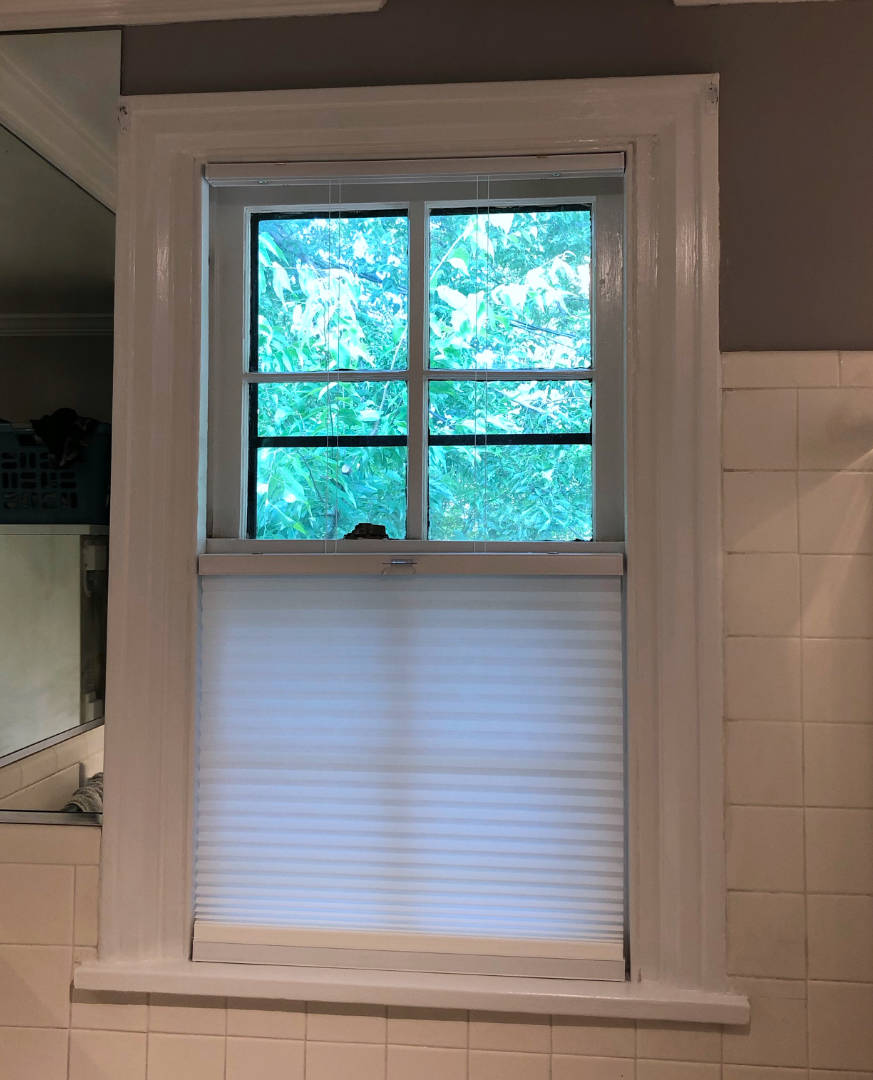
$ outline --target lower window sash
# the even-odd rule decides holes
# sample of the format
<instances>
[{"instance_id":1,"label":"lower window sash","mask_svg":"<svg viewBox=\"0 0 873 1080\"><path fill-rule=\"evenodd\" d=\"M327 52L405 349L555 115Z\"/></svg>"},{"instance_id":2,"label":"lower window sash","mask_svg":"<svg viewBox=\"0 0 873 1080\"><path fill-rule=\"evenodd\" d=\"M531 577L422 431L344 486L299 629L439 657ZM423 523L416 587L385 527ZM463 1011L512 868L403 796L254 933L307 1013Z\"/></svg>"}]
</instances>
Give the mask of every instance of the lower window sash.
<instances>
[{"instance_id":1,"label":"lower window sash","mask_svg":"<svg viewBox=\"0 0 873 1080\"><path fill-rule=\"evenodd\" d=\"M623 943L603 941L554 941L525 939L470 938L445 935L302 929L283 927L228 924L197 921L194 928L193 961L210 962L450 973L612 981L624 981L626 968Z\"/></svg>"}]
</instances>

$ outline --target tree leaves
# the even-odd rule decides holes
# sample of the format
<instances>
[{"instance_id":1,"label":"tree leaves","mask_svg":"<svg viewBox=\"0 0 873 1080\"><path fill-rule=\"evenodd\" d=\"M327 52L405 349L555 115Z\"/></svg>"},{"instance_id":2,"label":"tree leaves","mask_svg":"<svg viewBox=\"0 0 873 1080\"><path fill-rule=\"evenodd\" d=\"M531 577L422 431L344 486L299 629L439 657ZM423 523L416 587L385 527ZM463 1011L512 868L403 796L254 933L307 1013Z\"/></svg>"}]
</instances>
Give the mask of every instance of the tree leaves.
<instances>
[{"instance_id":1,"label":"tree leaves","mask_svg":"<svg viewBox=\"0 0 873 1080\"><path fill-rule=\"evenodd\" d=\"M486 383L464 379L464 369L582 370L591 364L591 222L588 208L543 208L475 213L434 211L430 217L429 362L433 368L457 370L458 378L429 384L429 424L434 433L468 432L542 433L591 430L591 398L588 383L528 379ZM381 379L381 373L405 369L408 326L408 220L388 211L351 217L290 215L260 219L257 228L257 364L266 373L368 371L368 379L354 382L261 383L258 390L260 435L405 434L407 429L406 383ZM592 457L589 445L527 445L428 449L430 537L434 539L567 540L592 536ZM257 536L319 539L340 537L362 519L384 524L392 537L406 536L407 457L404 447L333 447L262 447L256 459Z\"/></svg>"}]
</instances>

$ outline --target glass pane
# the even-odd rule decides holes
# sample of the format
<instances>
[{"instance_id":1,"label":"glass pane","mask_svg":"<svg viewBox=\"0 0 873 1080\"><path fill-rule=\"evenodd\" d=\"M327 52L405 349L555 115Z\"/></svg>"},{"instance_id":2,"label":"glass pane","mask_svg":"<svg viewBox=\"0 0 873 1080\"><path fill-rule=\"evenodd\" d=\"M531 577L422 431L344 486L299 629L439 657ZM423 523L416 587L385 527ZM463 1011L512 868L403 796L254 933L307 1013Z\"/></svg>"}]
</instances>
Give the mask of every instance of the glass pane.
<instances>
[{"instance_id":1,"label":"glass pane","mask_svg":"<svg viewBox=\"0 0 873 1080\"><path fill-rule=\"evenodd\" d=\"M386 381L336 383L263 383L258 385L258 435L262 437L353 435L357 436L402 435L407 434L407 388L405 382Z\"/></svg>"},{"instance_id":2,"label":"glass pane","mask_svg":"<svg viewBox=\"0 0 873 1080\"><path fill-rule=\"evenodd\" d=\"M407 366L408 220L404 214L389 212L369 215L317 214L256 218L257 262L257 348L256 371L277 372L352 369L397 370Z\"/></svg>"},{"instance_id":3,"label":"glass pane","mask_svg":"<svg viewBox=\"0 0 873 1080\"><path fill-rule=\"evenodd\" d=\"M430 366L437 368L553 369L591 366L591 314L590 281L592 232L590 209L554 207L546 209L516 208L431 211L430 220Z\"/></svg>"},{"instance_id":4,"label":"glass pane","mask_svg":"<svg viewBox=\"0 0 873 1080\"><path fill-rule=\"evenodd\" d=\"M587 432L591 431L591 384L587 381L568 380L514 381L443 381L431 380L429 384L429 427L432 435L450 435L488 433L537 434Z\"/></svg>"},{"instance_id":5,"label":"glass pane","mask_svg":"<svg viewBox=\"0 0 873 1080\"><path fill-rule=\"evenodd\" d=\"M359 522L366 521L384 525L390 538L404 538L406 534L406 447L271 447L258 449L256 467L256 538L309 540L340 539Z\"/></svg>"},{"instance_id":6,"label":"glass pane","mask_svg":"<svg viewBox=\"0 0 873 1080\"><path fill-rule=\"evenodd\" d=\"M589 540L593 539L591 445L569 445L465 447L436 446L429 449L429 539L447 541L558 541Z\"/></svg>"}]
</instances>

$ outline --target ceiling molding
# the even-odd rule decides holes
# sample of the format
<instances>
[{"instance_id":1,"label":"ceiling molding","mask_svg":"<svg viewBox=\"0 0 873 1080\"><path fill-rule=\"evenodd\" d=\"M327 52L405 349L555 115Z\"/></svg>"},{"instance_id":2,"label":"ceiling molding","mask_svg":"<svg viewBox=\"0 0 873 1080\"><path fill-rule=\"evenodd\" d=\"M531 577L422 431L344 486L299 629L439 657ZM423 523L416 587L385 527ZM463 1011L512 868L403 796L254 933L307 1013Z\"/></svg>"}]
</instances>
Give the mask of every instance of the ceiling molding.
<instances>
[{"instance_id":1,"label":"ceiling molding","mask_svg":"<svg viewBox=\"0 0 873 1080\"><path fill-rule=\"evenodd\" d=\"M0 31L76 27L115 26L194 21L359 13L377 11L387 0L252 0L247 4L241 4L239 0L0 0Z\"/></svg>"},{"instance_id":2,"label":"ceiling molding","mask_svg":"<svg viewBox=\"0 0 873 1080\"><path fill-rule=\"evenodd\" d=\"M111 336L113 332L113 314L50 313L18 314L0 314L0 337L98 337Z\"/></svg>"},{"instance_id":3,"label":"ceiling molding","mask_svg":"<svg viewBox=\"0 0 873 1080\"><path fill-rule=\"evenodd\" d=\"M115 210L117 177L115 148L108 146L89 129L44 82L13 57L5 43L0 38L0 122L22 140L110 209Z\"/></svg>"},{"instance_id":4,"label":"ceiling molding","mask_svg":"<svg viewBox=\"0 0 873 1080\"><path fill-rule=\"evenodd\" d=\"M806 2L808 0L673 0L675 6L713 6L729 4L772 3L783 3ZM820 0L809 0L809 2L820 2Z\"/></svg>"}]
</instances>

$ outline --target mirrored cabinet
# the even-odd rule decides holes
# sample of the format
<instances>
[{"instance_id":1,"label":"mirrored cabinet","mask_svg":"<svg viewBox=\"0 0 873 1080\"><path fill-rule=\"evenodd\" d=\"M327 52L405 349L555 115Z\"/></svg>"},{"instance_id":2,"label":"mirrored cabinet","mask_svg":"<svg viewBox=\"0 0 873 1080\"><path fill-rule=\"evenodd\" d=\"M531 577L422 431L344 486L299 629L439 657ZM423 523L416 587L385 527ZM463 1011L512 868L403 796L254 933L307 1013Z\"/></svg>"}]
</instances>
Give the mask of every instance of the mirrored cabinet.
<instances>
[{"instance_id":1,"label":"mirrored cabinet","mask_svg":"<svg viewBox=\"0 0 873 1080\"><path fill-rule=\"evenodd\" d=\"M68 807L73 799L85 813L102 809L102 800L75 793L95 777L102 795L103 740L108 558L108 498L112 396L115 161L120 44L118 31L0 35L0 69L8 92L0 97L0 419L0 821L46 821L49 813L76 824L86 819Z\"/></svg>"}]
</instances>

